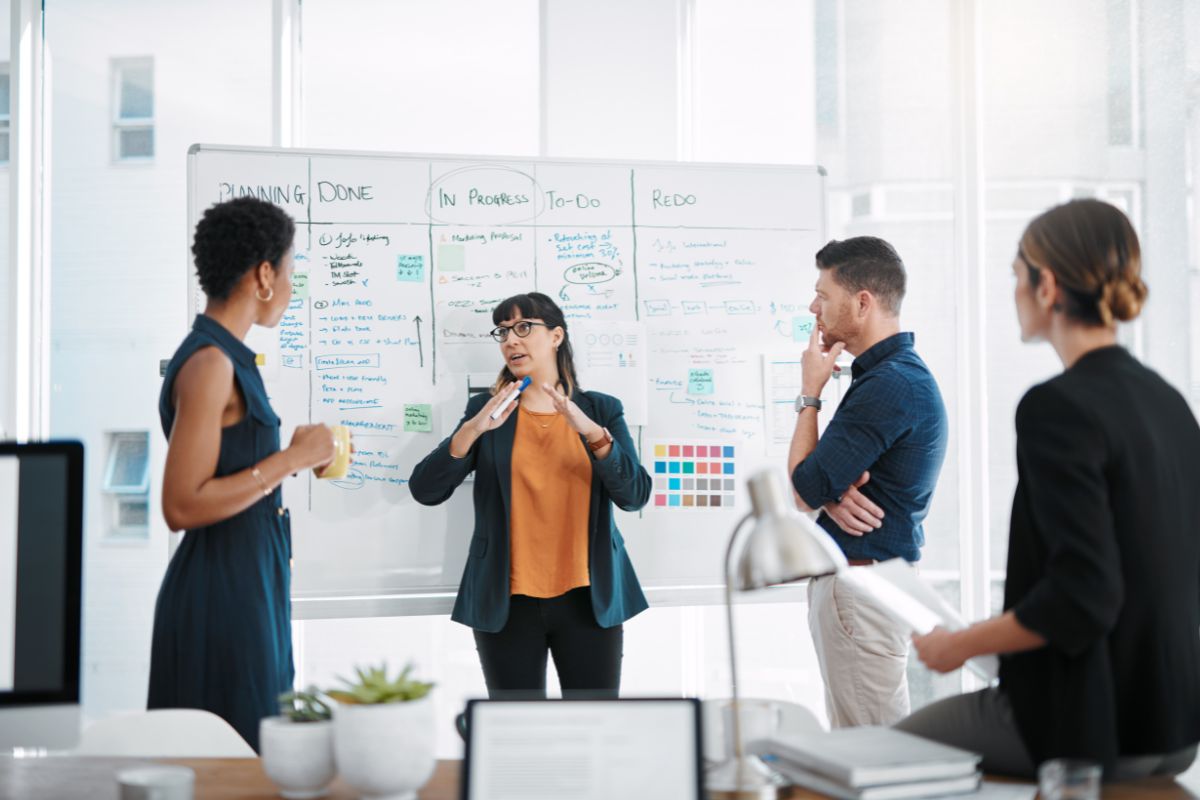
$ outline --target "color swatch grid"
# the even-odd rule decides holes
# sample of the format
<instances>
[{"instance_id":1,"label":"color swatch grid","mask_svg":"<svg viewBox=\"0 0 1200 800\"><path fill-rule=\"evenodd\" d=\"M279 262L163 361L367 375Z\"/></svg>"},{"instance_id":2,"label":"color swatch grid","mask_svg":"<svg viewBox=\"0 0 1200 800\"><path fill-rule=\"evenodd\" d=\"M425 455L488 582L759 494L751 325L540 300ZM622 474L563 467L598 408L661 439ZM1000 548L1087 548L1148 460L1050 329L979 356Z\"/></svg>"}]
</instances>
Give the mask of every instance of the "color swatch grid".
<instances>
[{"instance_id":1,"label":"color swatch grid","mask_svg":"<svg viewBox=\"0 0 1200 800\"><path fill-rule=\"evenodd\" d=\"M654 443L651 448L653 458L651 466L654 482L653 509L730 509L735 505L736 468L735 445L670 441Z\"/></svg>"}]
</instances>

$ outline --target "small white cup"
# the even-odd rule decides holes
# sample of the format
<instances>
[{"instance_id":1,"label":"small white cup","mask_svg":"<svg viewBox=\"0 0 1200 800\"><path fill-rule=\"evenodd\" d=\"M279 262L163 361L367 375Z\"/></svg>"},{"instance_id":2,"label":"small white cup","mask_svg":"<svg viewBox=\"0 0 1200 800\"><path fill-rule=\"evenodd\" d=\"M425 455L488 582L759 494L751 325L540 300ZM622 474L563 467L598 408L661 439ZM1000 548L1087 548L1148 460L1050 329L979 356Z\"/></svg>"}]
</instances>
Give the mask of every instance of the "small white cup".
<instances>
[{"instance_id":1,"label":"small white cup","mask_svg":"<svg viewBox=\"0 0 1200 800\"><path fill-rule=\"evenodd\" d=\"M769 739L779 730L782 717L782 707L771 700L752 699L738 701L743 752L751 752L748 746L753 742ZM731 701L722 707L726 757L732 756L735 752L733 702Z\"/></svg>"},{"instance_id":2,"label":"small white cup","mask_svg":"<svg viewBox=\"0 0 1200 800\"><path fill-rule=\"evenodd\" d=\"M119 787L119 796L121 800L193 800L195 772L190 768L178 766L148 766L122 770L116 774Z\"/></svg>"}]
</instances>

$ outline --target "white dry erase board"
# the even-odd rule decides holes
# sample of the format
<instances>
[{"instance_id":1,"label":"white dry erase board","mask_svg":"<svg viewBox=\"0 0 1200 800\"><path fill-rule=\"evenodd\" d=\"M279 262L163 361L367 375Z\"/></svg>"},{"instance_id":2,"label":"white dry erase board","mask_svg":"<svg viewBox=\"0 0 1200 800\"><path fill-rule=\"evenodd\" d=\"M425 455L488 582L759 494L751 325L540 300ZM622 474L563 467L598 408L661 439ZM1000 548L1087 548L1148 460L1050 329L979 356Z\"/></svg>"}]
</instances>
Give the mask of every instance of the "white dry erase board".
<instances>
[{"instance_id":1,"label":"white dry erase board","mask_svg":"<svg viewBox=\"0 0 1200 800\"><path fill-rule=\"evenodd\" d=\"M299 618L448 613L462 572L474 519L469 482L439 508L420 507L405 486L411 470L458 422L471 389L490 385L502 364L490 335L492 307L508 295L537 289L556 298L566 313L582 386L619 396L656 490L642 513L617 512L618 525L652 604L719 602L725 546L736 522L749 510L744 478L765 465L783 470L784 456L770 446L774 418L765 405L772 354L800 351L812 323L806 312L815 278L812 256L824 241L824 174L818 167L556 160L267 149L197 145L188 152L189 240L205 207L246 194L274 201L297 220L295 288L290 309L275 330L253 329L247 342L258 354L272 404L282 418L284 446L297 423L321 422L351 426L358 452L348 477L335 483L301 475L283 485L294 528L294 612ZM189 312L204 308L189 256Z\"/></svg>"}]
</instances>

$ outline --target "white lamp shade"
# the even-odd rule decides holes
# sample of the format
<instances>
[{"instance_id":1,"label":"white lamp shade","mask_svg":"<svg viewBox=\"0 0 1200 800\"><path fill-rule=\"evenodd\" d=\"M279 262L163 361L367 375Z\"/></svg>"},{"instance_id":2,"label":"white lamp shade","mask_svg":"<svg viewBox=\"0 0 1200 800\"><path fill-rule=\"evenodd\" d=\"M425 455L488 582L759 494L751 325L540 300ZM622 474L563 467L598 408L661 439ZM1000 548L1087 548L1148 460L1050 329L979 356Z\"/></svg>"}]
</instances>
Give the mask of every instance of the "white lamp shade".
<instances>
[{"instance_id":1,"label":"white lamp shade","mask_svg":"<svg viewBox=\"0 0 1200 800\"><path fill-rule=\"evenodd\" d=\"M752 528L738 557L733 576L735 591L747 591L837 572L847 566L844 554L828 534L796 509L776 472L765 470L750 478L749 487L753 508Z\"/></svg>"}]
</instances>

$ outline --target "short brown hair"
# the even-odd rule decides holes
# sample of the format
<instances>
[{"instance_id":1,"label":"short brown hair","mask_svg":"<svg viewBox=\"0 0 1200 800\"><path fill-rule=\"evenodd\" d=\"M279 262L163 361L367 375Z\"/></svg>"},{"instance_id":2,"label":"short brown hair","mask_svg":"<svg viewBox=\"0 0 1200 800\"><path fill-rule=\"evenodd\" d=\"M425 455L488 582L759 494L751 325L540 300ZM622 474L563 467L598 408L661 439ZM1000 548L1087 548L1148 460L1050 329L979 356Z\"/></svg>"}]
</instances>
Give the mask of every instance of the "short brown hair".
<instances>
[{"instance_id":1,"label":"short brown hair","mask_svg":"<svg viewBox=\"0 0 1200 800\"><path fill-rule=\"evenodd\" d=\"M893 314L898 314L906 291L906 272L903 262L895 249L885 240L870 236L860 236L840 241L832 240L819 250L815 257L818 268L832 270L834 279L847 290L855 293L865 290L874 296L883 308Z\"/></svg>"},{"instance_id":2,"label":"short brown hair","mask_svg":"<svg viewBox=\"0 0 1200 800\"><path fill-rule=\"evenodd\" d=\"M1089 325L1111 326L1117 321L1127 321L1137 317L1148 295L1148 288L1141 278L1140 245L1135 231L1126 215L1113 205L1094 199L1077 199L1051 208L1031 221L1021 238L1018 255L1029 267L1031 284L1035 287L1040 283L1040 269L1050 270L1063 290L1063 311L1069 317Z\"/></svg>"}]
</instances>

